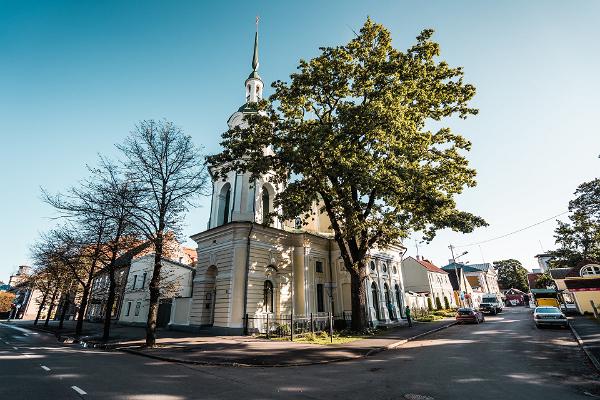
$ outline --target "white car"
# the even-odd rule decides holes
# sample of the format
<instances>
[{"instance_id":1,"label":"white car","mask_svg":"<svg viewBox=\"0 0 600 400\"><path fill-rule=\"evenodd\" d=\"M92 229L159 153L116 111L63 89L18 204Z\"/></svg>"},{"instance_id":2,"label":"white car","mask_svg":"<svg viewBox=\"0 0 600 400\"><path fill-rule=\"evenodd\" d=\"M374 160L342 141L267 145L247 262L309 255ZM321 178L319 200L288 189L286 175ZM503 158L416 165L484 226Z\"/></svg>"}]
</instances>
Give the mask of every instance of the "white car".
<instances>
[{"instance_id":1,"label":"white car","mask_svg":"<svg viewBox=\"0 0 600 400\"><path fill-rule=\"evenodd\" d=\"M559 308L550 306L543 306L539 307L536 307L534 311L533 316L536 327L540 328L544 326L549 326L568 327L568 321L567 317L563 314Z\"/></svg>"}]
</instances>

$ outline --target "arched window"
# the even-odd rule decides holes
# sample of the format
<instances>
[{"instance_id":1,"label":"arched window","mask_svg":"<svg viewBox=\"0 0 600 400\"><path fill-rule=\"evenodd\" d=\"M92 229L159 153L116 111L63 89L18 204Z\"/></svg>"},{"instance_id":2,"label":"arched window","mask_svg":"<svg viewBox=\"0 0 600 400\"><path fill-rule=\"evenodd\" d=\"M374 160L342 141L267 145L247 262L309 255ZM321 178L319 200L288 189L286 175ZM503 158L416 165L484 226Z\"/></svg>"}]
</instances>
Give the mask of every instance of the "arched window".
<instances>
[{"instance_id":1,"label":"arched window","mask_svg":"<svg viewBox=\"0 0 600 400\"><path fill-rule=\"evenodd\" d=\"M588 264L581 268L580 272L580 276L587 276L600 275L600 265L596 264Z\"/></svg>"},{"instance_id":2,"label":"arched window","mask_svg":"<svg viewBox=\"0 0 600 400\"><path fill-rule=\"evenodd\" d=\"M402 310L402 304L401 293L400 288L398 284L396 284L395 287L396 300L398 308L401 310Z\"/></svg>"},{"instance_id":3,"label":"arched window","mask_svg":"<svg viewBox=\"0 0 600 400\"><path fill-rule=\"evenodd\" d=\"M229 222L230 196L231 198L231 185L227 182L222 188L218 200L218 207L217 226L225 224Z\"/></svg>"},{"instance_id":4,"label":"arched window","mask_svg":"<svg viewBox=\"0 0 600 400\"><path fill-rule=\"evenodd\" d=\"M371 287L373 306L375 310L376 314L376 319L381 320L380 312L379 308L378 293L377 286L375 282L373 282L371 286Z\"/></svg>"},{"instance_id":5,"label":"arched window","mask_svg":"<svg viewBox=\"0 0 600 400\"><path fill-rule=\"evenodd\" d=\"M387 273L387 265L388 264L384 263L382 265L382 271L385 273Z\"/></svg>"},{"instance_id":6,"label":"arched window","mask_svg":"<svg viewBox=\"0 0 600 400\"><path fill-rule=\"evenodd\" d=\"M263 224L267 224L269 223L270 203L270 196L268 190L265 186L263 186L262 193L262 222Z\"/></svg>"},{"instance_id":7,"label":"arched window","mask_svg":"<svg viewBox=\"0 0 600 400\"><path fill-rule=\"evenodd\" d=\"M264 308L265 312L269 312L270 313L274 312L273 305L273 285L271 281L268 280L264 282L264 289L263 293L264 297Z\"/></svg>"},{"instance_id":8,"label":"arched window","mask_svg":"<svg viewBox=\"0 0 600 400\"><path fill-rule=\"evenodd\" d=\"M374 261L371 261L370 263L370 267L371 271L375 271L376 266Z\"/></svg>"}]
</instances>

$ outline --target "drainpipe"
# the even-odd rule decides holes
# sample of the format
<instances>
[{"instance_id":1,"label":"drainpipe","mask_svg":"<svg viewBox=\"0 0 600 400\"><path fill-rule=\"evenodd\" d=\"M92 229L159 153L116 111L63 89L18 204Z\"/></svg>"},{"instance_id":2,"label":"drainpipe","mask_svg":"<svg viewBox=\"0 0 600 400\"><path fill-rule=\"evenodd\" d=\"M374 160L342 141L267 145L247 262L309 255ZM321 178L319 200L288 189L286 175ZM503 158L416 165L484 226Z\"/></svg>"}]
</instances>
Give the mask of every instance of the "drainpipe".
<instances>
[{"instance_id":1,"label":"drainpipe","mask_svg":"<svg viewBox=\"0 0 600 400\"><path fill-rule=\"evenodd\" d=\"M334 304L333 293L333 284L332 263L332 258L331 254L332 248L331 243L331 239L328 239L328 263L329 267L330 285L329 291L330 297L330 308L332 316L335 314Z\"/></svg>"},{"instance_id":2,"label":"drainpipe","mask_svg":"<svg viewBox=\"0 0 600 400\"><path fill-rule=\"evenodd\" d=\"M256 218L255 214L256 194L256 180L254 183L253 206L253 221L251 222L251 226L247 238L247 253L245 271L244 296L243 310L243 314L242 318L244 319L246 318L247 310L248 286L249 280L250 251L250 242L251 236L255 223L255 218ZM245 322L248 324L248 321Z\"/></svg>"},{"instance_id":3,"label":"drainpipe","mask_svg":"<svg viewBox=\"0 0 600 400\"><path fill-rule=\"evenodd\" d=\"M404 248L404 251L400 253L400 265L398 269L400 280L401 297L402 303L399 310L401 319L405 317L403 317L403 311L404 313L403 307L406 305L405 292L403 277L402 271L403 259L407 251L407 248Z\"/></svg>"}]
</instances>

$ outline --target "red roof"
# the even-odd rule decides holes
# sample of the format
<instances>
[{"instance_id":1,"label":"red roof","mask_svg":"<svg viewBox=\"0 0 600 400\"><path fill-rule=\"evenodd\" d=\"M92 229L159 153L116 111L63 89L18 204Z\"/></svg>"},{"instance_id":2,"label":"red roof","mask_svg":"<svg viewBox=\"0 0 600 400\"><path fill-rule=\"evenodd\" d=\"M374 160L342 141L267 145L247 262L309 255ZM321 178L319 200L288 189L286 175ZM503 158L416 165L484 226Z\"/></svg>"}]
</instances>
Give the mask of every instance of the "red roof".
<instances>
[{"instance_id":1,"label":"red roof","mask_svg":"<svg viewBox=\"0 0 600 400\"><path fill-rule=\"evenodd\" d=\"M422 259L418 259L414 260L416 261L426 269L431 272L446 274L447 274L447 272L432 264L430 261Z\"/></svg>"}]
</instances>

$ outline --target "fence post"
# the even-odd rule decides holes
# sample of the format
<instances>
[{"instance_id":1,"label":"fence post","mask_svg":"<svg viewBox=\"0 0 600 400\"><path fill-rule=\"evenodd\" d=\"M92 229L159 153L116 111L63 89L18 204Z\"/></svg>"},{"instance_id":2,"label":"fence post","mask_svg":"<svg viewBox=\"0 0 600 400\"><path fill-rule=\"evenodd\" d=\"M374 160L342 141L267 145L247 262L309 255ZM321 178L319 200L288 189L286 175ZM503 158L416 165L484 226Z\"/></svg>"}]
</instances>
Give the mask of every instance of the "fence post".
<instances>
[{"instance_id":1,"label":"fence post","mask_svg":"<svg viewBox=\"0 0 600 400\"><path fill-rule=\"evenodd\" d=\"M313 313L310 314L310 320L311 332L314 336L314 326Z\"/></svg>"},{"instance_id":2,"label":"fence post","mask_svg":"<svg viewBox=\"0 0 600 400\"><path fill-rule=\"evenodd\" d=\"M293 341L294 333L294 329L293 314L290 314L290 340Z\"/></svg>"},{"instance_id":3,"label":"fence post","mask_svg":"<svg viewBox=\"0 0 600 400\"><path fill-rule=\"evenodd\" d=\"M244 335L248 336L248 331L249 317L248 319L249 314L245 314L244 321Z\"/></svg>"},{"instance_id":4,"label":"fence post","mask_svg":"<svg viewBox=\"0 0 600 400\"><path fill-rule=\"evenodd\" d=\"M329 312L329 331L331 343L333 343L333 317L331 312Z\"/></svg>"}]
</instances>

